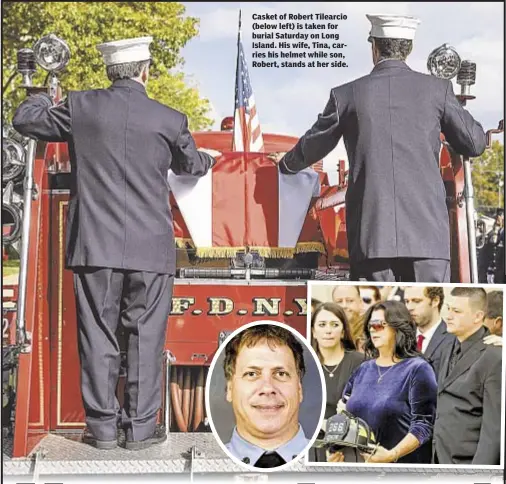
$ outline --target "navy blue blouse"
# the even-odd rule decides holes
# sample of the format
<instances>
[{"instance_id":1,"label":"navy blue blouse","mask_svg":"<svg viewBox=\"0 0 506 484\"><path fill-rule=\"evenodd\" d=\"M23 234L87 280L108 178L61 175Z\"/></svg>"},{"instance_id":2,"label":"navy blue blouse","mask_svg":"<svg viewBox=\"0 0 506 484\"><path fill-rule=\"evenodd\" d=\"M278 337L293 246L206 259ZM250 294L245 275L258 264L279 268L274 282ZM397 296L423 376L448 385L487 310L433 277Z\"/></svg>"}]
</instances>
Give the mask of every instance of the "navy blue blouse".
<instances>
[{"instance_id":1,"label":"navy blue blouse","mask_svg":"<svg viewBox=\"0 0 506 484\"><path fill-rule=\"evenodd\" d=\"M419 440L421 446L411 453L399 459L398 463L431 463L432 454L432 437L436 411L437 385L435 374L430 364L420 356L405 359L391 367L377 366L375 359L367 360L355 370L343 391L343 396L350 395L346 405L347 411L366 421L375 434L377 442L388 450L393 449L409 432ZM380 374L384 376L378 381Z\"/></svg>"}]
</instances>

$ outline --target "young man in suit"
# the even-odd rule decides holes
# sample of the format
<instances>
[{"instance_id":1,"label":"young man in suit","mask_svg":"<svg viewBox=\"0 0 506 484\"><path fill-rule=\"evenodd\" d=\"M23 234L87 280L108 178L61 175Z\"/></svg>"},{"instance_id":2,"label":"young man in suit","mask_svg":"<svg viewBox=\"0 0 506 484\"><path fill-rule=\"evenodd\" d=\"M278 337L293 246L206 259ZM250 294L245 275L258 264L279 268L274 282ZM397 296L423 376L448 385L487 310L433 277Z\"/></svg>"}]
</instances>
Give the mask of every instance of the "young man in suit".
<instances>
[{"instance_id":1,"label":"young man in suit","mask_svg":"<svg viewBox=\"0 0 506 484\"><path fill-rule=\"evenodd\" d=\"M300 139L293 149L284 155L276 154L270 157L278 161L281 172L288 174L297 173L327 156L343 137L349 158L349 180L346 196L346 215L351 280L429 282L450 282L450 233L444 184L439 169L441 132L456 152L473 158L482 154L486 145L484 129L459 103L454 93L451 81L413 71L405 62L411 52L416 29L420 21L413 17L394 15L367 15L372 25L370 37L374 67L370 74L332 89L327 104L315 123Z\"/></svg>"},{"instance_id":2,"label":"young man in suit","mask_svg":"<svg viewBox=\"0 0 506 484\"><path fill-rule=\"evenodd\" d=\"M73 270L77 313L79 355L81 364L81 388L87 426L82 441L101 449L114 449L117 445L117 417L121 407L115 395L121 361L116 329L121 322L127 334L127 379L122 419L126 434L126 449L142 449L166 440L166 431L155 424L162 401L162 358L176 266L176 255L167 176L169 168L177 175L204 176L215 162L210 154L198 150L188 128L187 116L148 97L146 90L149 76L151 36L105 43L96 47L102 54L111 86L105 89L69 92L68 97L55 106L50 96L43 94L32 95L18 107L12 125L21 134L42 140L68 143L71 163L71 188L67 219L66 268Z\"/></svg>"},{"instance_id":3,"label":"young man in suit","mask_svg":"<svg viewBox=\"0 0 506 484\"><path fill-rule=\"evenodd\" d=\"M456 337L451 349L444 356L439 372L436 422L434 429L434 441L435 447L434 462L442 464L500 465L501 391L502 379L502 348L484 343L483 339L490 331L483 325L487 307L487 295L484 289L475 287L457 287L452 290L448 303L447 331Z\"/></svg>"},{"instance_id":4,"label":"young man in suit","mask_svg":"<svg viewBox=\"0 0 506 484\"><path fill-rule=\"evenodd\" d=\"M441 318L441 312L444 302L444 289L440 287L409 286L404 289L404 301L407 308L417 327L417 349L424 354L433 367L437 377L438 376L442 357L448 345L453 344L455 336L447 332L446 322Z\"/></svg>"}]
</instances>

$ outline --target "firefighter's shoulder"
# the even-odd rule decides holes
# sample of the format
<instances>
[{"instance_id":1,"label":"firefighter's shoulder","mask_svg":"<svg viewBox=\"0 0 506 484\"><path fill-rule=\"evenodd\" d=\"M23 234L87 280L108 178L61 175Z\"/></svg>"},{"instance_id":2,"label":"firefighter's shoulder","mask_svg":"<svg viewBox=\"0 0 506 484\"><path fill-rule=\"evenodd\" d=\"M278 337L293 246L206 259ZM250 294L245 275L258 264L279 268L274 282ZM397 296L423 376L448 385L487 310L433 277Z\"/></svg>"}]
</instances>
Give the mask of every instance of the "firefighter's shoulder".
<instances>
[{"instance_id":1,"label":"firefighter's shoulder","mask_svg":"<svg viewBox=\"0 0 506 484\"><path fill-rule=\"evenodd\" d=\"M157 109L160 113L165 115L170 116L177 120L181 123L186 116L184 113L175 109L152 98L148 98L152 105L153 109Z\"/></svg>"},{"instance_id":2,"label":"firefighter's shoulder","mask_svg":"<svg viewBox=\"0 0 506 484\"><path fill-rule=\"evenodd\" d=\"M331 90L334 94L343 93L345 93L351 90L355 86L360 83L365 82L369 79L369 74L363 76L337 86L334 86Z\"/></svg>"},{"instance_id":3,"label":"firefighter's shoulder","mask_svg":"<svg viewBox=\"0 0 506 484\"><path fill-rule=\"evenodd\" d=\"M337 100L341 100L349 98L353 98L353 90L355 86L365 81L369 77L366 75L343 84L331 88L331 95Z\"/></svg>"},{"instance_id":4,"label":"firefighter's shoulder","mask_svg":"<svg viewBox=\"0 0 506 484\"><path fill-rule=\"evenodd\" d=\"M415 70L411 70L412 74L418 79L429 83L429 82L438 87L441 87L445 89L450 81L446 79L442 78L426 73L420 72Z\"/></svg>"}]
</instances>

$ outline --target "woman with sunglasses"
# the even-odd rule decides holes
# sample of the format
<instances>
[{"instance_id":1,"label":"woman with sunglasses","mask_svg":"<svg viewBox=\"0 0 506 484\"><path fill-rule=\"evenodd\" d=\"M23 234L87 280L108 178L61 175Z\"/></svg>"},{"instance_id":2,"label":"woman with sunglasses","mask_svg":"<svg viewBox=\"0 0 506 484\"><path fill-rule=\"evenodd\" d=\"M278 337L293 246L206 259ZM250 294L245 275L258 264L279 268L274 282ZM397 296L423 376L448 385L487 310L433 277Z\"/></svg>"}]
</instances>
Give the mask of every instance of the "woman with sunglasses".
<instances>
[{"instance_id":1,"label":"woman with sunglasses","mask_svg":"<svg viewBox=\"0 0 506 484\"><path fill-rule=\"evenodd\" d=\"M317 306L313 312L311 322L311 343L321 362L325 378L327 397L325 414L324 418L327 419L336 413L336 405L348 380L353 372L364 360L364 354L357 351L351 335L351 329L345 313L341 306L331 301ZM310 451L309 460L326 462L326 456L325 451L321 449L316 449L316 456Z\"/></svg>"},{"instance_id":2,"label":"woman with sunglasses","mask_svg":"<svg viewBox=\"0 0 506 484\"><path fill-rule=\"evenodd\" d=\"M431 445L436 409L437 385L434 371L431 366L416 348L416 327L405 305L397 301L384 301L373 305L365 315L364 328L366 341L364 348L367 360L358 367L351 377L343 392L343 401L348 412L366 421L375 434L376 440L380 444L372 454L361 454L365 461L373 463L430 463L432 451ZM342 455L330 456L328 460L333 462L342 461Z\"/></svg>"}]
</instances>

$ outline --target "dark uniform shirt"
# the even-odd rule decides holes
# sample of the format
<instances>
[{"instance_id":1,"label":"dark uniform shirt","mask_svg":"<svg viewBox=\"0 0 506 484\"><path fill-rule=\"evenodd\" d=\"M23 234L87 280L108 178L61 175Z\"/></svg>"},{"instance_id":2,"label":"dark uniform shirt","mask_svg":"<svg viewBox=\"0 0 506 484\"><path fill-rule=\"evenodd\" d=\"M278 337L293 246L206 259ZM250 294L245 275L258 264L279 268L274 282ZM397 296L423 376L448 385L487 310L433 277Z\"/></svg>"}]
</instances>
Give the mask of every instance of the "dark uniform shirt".
<instances>
[{"instance_id":1,"label":"dark uniform shirt","mask_svg":"<svg viewBox=\"0 0 506 484\"><path fill-rule=\"evenodd\" d=\"M265 450L243 439L238 433L235 427L231 439L226 445L226 447L232 455L247 464L254 466L260 457L264 454ZM292 439L274 450L287 462L289 462L299 455L307 446L310 442L306 437L302 428L299 423L299 431Z\"/></svg>"}]
</instances>

